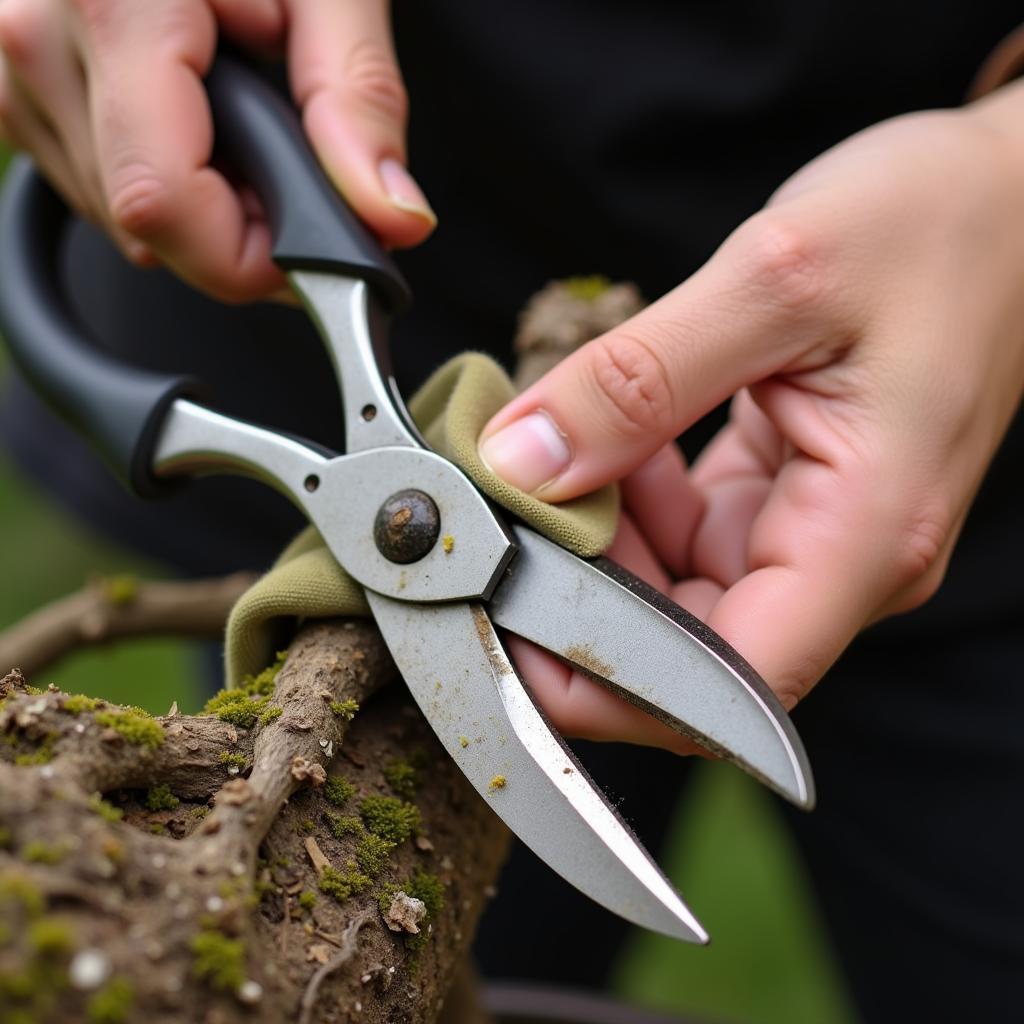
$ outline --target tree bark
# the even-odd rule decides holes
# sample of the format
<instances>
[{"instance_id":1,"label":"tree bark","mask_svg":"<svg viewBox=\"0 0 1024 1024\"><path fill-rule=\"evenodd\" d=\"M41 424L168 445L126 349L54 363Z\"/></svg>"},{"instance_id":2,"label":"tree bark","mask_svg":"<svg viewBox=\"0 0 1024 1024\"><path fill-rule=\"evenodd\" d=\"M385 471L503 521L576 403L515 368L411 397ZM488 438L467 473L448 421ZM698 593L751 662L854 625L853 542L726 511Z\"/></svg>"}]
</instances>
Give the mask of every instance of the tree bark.
<instances>
[{"instance_id":1,"label":"tree bark","mask_svg":"<svg viewBox=\"0 0 1024 1024\"><path fill-rule=\"evenodd\" d=\"M0 1020L6 1024L107 1020L163 1022L425 1022L435 1020L465 954L505 853L507 831L465 780L400 687L389 687L349 722L338 706L348 700L362 705L395 674L378 632L366 621L328 621L305 626L292 644L269 706L282 709L277 717L247 729L208 715L118 719L119 710L100 701L93 709L57 690L30 693L20 673L10 673L0 685L0 999ZM367 796L397 799L393 786L419 811L420 828L390 849L378 871L364 871L359 861ZM426 888L442 901L416 935L387 925L392 894ZM360 874L372 883L340 901L319 889L324 862L343 877ZM328 799L327 779L342 778L353 790L338 806ZM121 1001L125 1013L105 1016L104 1006Z\"/></svg>"},{"instance_id":2,"label":"tree bark","mask_svg":"<svg viewBox=\"0 0 1024 1024\"><path fill-rule=\"evenodd\" d=\"M124 637L164 635L195 637L220 635L232 606L256 579L252 573L236 573L222 578L182 581L141 581L125 576L93 579L77 592L42 608L0 634L0 666L16 665L29 678L81 646L101 644Z\"/></svg>"}]
</instances>

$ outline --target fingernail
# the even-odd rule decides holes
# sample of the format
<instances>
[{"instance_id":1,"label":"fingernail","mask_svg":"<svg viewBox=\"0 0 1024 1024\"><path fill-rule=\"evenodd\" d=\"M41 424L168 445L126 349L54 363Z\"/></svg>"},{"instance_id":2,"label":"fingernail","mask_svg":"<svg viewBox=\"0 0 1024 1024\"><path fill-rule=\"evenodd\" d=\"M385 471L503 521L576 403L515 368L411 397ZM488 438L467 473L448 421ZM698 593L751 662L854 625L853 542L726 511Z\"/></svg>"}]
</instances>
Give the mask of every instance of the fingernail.
<instances>
[{"instance_id":1,"label":"fingernail","mask_svg":"<svg viewBox=\"0 0 1024 1024\"><path fill-rule=\"evenodd\" d=\"M391 202L398 209L421 217L426 220L434 227L437 223L437 219L421 189L400 162L392 158L385 158L380 164L378 169L380 178Z\"/></svg>"},{"instance_id":2,"label":"fingernail","mask_svg":"<svg viewBox=\"0 0 1024 1024\"><path fill-rule=\"evenodd\" d=\"M479 448L480 457L494 473L513 486L528 493L539 491L563 472L572 460L572 451L567 439L547 413L542 410L537 410L505 427L484 441Z\"/></svg>"}]
</instances>

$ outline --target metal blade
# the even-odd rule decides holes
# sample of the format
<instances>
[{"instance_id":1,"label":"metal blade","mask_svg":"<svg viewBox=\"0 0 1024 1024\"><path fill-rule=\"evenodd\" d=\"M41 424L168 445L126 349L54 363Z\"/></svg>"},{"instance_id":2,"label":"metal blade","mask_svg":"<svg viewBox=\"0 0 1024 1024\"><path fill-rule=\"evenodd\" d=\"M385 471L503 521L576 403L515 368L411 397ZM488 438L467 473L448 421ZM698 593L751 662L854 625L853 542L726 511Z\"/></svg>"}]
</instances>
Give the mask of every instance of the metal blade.
<instances>
[{"instance_id":1,"label":"metal blade","mask_svg":"<svg viewBox=\"0 0 1024 1024\"><path fill-rule=\"evenodd\" d=\"M404 603L367 591L367 597L378 625L408 687L445 748L475 788L520 839L561 876L597 902L635 924L690 942L706 943L707 934L645 850L535 706L505 652L482 605L462 603L431 605Z\"/></svg>"},{"instance_id":2,"label":"metal blade","mask_svg":"<svg viewBox=\"0 0 1024 1024\"><path fill-rule=\"evenodd\" d=\"M583 560L518 523L512 531L520 550L486 606L493 622L543 647L712 752L730 760L799 806L810 810L815 800L812 772L801 741L786 711L754 669L716 633L669 599L608 559Z\"/></svg>"}]
</instances>

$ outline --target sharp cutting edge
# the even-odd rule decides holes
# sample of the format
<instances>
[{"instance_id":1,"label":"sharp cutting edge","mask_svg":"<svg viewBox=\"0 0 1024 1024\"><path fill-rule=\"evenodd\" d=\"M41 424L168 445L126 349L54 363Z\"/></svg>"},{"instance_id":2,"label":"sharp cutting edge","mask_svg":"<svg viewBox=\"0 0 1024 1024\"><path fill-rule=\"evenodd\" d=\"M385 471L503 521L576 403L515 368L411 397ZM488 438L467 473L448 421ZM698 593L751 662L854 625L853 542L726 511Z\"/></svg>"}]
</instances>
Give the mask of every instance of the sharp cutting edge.
<instances>
[{"instance_id":1,"label":"sharp cutting edge","mask_svg":"<svg viewBox=\"0 0 1024 1024\"><path fill-rule=\"evenodd\" d=\"M508 658L482 605L473 604L414 605L367 593L374 616L407 685L445 747L474 787L519 838L554 870L595 901L636 924L688 942L707 943L706 932L653 861L534 704Z\"/></svg>"}]
</instances>

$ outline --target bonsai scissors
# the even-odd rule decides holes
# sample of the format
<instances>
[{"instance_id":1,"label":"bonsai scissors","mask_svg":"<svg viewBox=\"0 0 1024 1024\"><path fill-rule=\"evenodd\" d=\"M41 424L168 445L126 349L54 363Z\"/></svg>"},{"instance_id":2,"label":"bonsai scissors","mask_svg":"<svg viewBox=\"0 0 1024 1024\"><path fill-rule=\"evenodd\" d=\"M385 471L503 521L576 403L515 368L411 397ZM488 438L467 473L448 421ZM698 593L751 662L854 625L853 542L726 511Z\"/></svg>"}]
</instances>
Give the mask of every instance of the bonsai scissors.
<instances>
[{"instance_id":1,"label":"bonsai scissors","mask_svg":"<svg viewBox=\"0 0 1024 1024\"><path fill-rule=\"evenodd\" d=\"M115 362L85 337L57 289L56 241L68 210L25 161L11 168L0 209L0 318L9 347L25 374L58 411L90 439L137 494L156 497L182 475L216 472L254 476L287 495L318 529L339 564L364 587L370 609L409 689L450 756L513 832L560 875L602 905L636 924L688 941L705 942L708 936L664 875L538 709L503 648L496 626L531 640L803 807L813 805L813 782L802 744L782 706L752 668L708 627L608 559L583 560L495 508L459 468L427 447L405 409L387 367L386 334L389 317L409 300L405 280L322 174L289 104L255 72L233 58L221 56L207 79L219 150L252 183L265 204L273 235L273 254L313 319L333 360L343 399L347 448L344 455L219 413L203 404L194 380L152 374Z\"/></svg>"}]
</instances>

